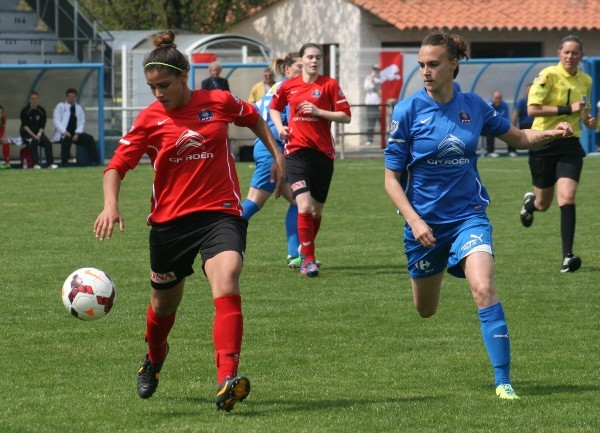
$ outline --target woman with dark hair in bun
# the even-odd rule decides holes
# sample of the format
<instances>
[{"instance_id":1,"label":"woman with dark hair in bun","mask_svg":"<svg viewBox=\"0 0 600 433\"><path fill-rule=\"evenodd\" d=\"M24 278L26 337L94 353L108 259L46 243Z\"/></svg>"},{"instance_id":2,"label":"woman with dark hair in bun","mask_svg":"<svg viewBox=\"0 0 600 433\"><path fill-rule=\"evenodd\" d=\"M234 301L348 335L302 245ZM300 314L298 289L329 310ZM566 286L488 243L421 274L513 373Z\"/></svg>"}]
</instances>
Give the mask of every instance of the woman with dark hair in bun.
<instances>
[{"instance_id":1,"label":"woman with dark hair in bun","mask_svg":"<svg viewBox=\"0 0 600 433\"><path fill-rule=\"evenodd\" d=\"M244 400L250 392L250 381L237 373L242 341L243 325L239 284L246 244L247 221L242 217L241 196L234 160L227 145L227 127L229 123L248 128L267 146L275 159L270 174L277 184L275 194L279 196L286 181L283 157L269 128L254 106L222 90L192 90L188 88L189 63L186 57L176 49L174 32L168 31L154 37L155 48L144 61L145 74L149 87L157 100L140 112L131 129L120 141L114 156L106 168L103 181L104 208L94 223L94 234L101 240L110 238L116 225L123 232L124 222L118 206L119 191L125 174L136 166L144 154L148 155L155 172L148 223L151 227L149 236L151 289L145 336L148 352L139 370L137 386L140 398L150 398L157 389L161 370L169 349L167 339L183 294L185 278L194 272L192 265L199 252L202 259L202 268L211 287L215 308L213 335L217 373L217 409L230 411L236 402Z\"/></svg>"},{"instance_id":2,"label":"woman with dark hair in bun","mask_svg":"<svg viewBox=\"0 0 600 433\"><path fill-rule=\"evenodd\" d=\"M569 136L573 130L567 122L560 123L552 130L519 130L506 119L499 115L477 94L455 92L453 82L459 71L459 61L467 58L465 41L459 36L435 32L424 39L418 53L418 65L425 87L396 105L393 111L390 134L385 152L385 190L405 221L404 232L405 250L415 306L420 316L427 318L434 315L438 307L444 270L454 276L467 279L478 311L483 339L495 374L496 394L502 399L518 399L510 383L510 340L503 309L497 294L493 279L494 269L492 239L492 228L486 214L490 198L481 181L477 168L477 148L480 135L492 135L519 149L528 149L542 145L556 138Z\"/></svg>"},{"instance_id":3,"label":"woman with dark hair in bun","mask_svg":"<svg viewBox=\"0 0 600 433\"><path fill-rule=\"evenodd\" d=\"M279 135L285 142L285 156L292 196L296 201L298 208L298 232L300 243L299 257L301 257L300 274L311 278L319 276L318 262L316 258L315 241L321 225L323 211L333 177L335 153L335 142L331 132L331 122L350 123L351 119L350 105L336 80L319 74L323 59L322 47L314 43L306 43L300 49L299 53L302 63L302 73L295 78L285 81L276 91L270 106L270 114ZM282 115L289 105L288 125L283 124Z\"/></svg>"}]
</instances>

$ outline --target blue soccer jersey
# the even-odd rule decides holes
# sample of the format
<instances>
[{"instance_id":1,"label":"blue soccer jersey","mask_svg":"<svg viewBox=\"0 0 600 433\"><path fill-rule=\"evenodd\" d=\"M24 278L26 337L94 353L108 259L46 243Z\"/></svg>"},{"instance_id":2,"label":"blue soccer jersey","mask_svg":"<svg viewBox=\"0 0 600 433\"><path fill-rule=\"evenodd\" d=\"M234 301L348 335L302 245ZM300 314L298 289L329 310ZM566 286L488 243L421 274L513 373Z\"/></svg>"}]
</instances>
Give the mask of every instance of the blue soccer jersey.
<instances>
[{"instance_id":1,"label":"blue soccer jersey","mask_svg":"<svg viewBox=\"0 0 600 433\"><path fill-rule=\"evenodd\" d=\"M261 116L265 120L267 124L270 128L278 144L283 145L283 142L279 136L278 132L271 118L270 113L270 105L275 92L282 82L287 79L283 79L283 80L273 85L269 91L258 101L255 104ZM287 125L288 121L289 107L287 107L281 115L283 125ZM259 139L255 139L255 145L261 143Z\"/></svg>"},{"instance_id":2,"label":"blue soccer jersey","mask_svg":"<svg viewBox=\"0 0 600 433\"><path fill-rule=\"evenodd\" d=\"M506 133L510 128L510 122L501 116L480 97L471 93L454 93L453 99L445 104L436 103L423 89L397 104L393 111L390 134L385 152L385 168L402 173L400 181L410 203L422 219L429 224L440 224L456 222L475 214L483 214L491 199L480 179L477 167L477 151L479 136L496 136Z\"/></svg>"}]
</instances>

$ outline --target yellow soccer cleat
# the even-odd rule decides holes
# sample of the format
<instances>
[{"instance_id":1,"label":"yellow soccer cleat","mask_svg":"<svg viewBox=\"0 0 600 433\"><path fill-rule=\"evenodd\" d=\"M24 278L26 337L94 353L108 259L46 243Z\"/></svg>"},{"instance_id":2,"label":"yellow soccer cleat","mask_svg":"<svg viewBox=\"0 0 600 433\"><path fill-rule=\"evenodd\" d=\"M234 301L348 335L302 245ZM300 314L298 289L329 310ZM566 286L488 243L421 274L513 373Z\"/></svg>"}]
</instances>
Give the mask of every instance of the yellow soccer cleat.
<instances>
[{"instance_id":1,"label":"yellow soccer cleat","mask_svg":"<svg viewBox=\"0 0 600 433\"><path fill-rule=\"evenodd\" d=\"M510 384L501 384L496 387L496 395L501 399L511 400L515 399L519 399L514 390Z\"/></svg>"}]
</instances>

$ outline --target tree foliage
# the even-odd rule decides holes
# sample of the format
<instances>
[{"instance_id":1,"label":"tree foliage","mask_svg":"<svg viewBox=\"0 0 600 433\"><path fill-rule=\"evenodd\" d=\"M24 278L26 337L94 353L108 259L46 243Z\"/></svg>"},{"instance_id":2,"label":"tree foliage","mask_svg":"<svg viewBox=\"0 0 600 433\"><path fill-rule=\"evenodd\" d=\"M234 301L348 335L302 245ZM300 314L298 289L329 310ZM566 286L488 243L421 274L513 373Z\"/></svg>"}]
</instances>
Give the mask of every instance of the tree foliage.
<instances>
[{"instance_id":1,"label":"tree foliage","mask_svg":"<svg viewBox=\"0 0 600 433\"><path fill-rule=\"evenodd\" d=\"M180 29L202 34L220 33L245 16L250 12L273 3L275 0L126 0L85 0L85 6L110 30L138 30L161 29Z\"/></svg>"}]
</instances>

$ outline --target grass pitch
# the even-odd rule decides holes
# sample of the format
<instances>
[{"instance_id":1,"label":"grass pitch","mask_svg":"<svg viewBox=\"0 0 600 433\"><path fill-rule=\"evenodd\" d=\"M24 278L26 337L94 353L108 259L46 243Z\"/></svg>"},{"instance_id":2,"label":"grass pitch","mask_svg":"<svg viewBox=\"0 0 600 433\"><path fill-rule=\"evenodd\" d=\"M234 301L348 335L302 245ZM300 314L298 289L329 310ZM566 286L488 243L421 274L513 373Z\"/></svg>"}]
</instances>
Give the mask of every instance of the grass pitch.
<instances>
[{"instance_id":1,"label":"grass pitch","mask_svg":"<svg viewBox=\"0 0 600 433\"><path fill-rule=\"evenodd\" d=\"M600 230L600 157L586 157L578 198L575 252L583 258L583 267L575 274L559 274L561 258L559 211L555 205L545 214L536 213L532 228L522 229L518 216L524 192L530 189L527 159L479 160L480 172L493 200L488 212L494 227L496 282L512 338L512 381L521 401L501 401L494 395L492 371L481 339L476 310L465 281L445 275L439 312L431 319L420 319L413 308L402 243L402 225L383 189L383 160L338 160L317 246L318 256L323 263L320 279L303 278L285 267L284 202L272 200L250 222L247 253L242 282L245 334L240 371L252 380L252 393L230 413L215 412L214 399L216 385L211 334L213 307L208 286L199 266L188 280L184 299L170 338L171 349L157 393L148 401L136 397L136 371L146 351L143 339L149 288L147 217L152 176L150 166L140 166L125 178L120 201L127 228L109 241L97 242L92 233L92 223L102 207L101 168L42 170L7 170L0 172L2 215L0 219L0 287L4 298L0 305L0 432L415 432L591 432L600 430L600 404L598 378L600 338L599 236ZM117 285L116 305L106 318L96 322L81 322L68 315L60 299L61 284L72 271L82 266L94 266L109 273ZM245 195L253 164L239 163L238 170Z\"/></svg>"}]
</instances>

